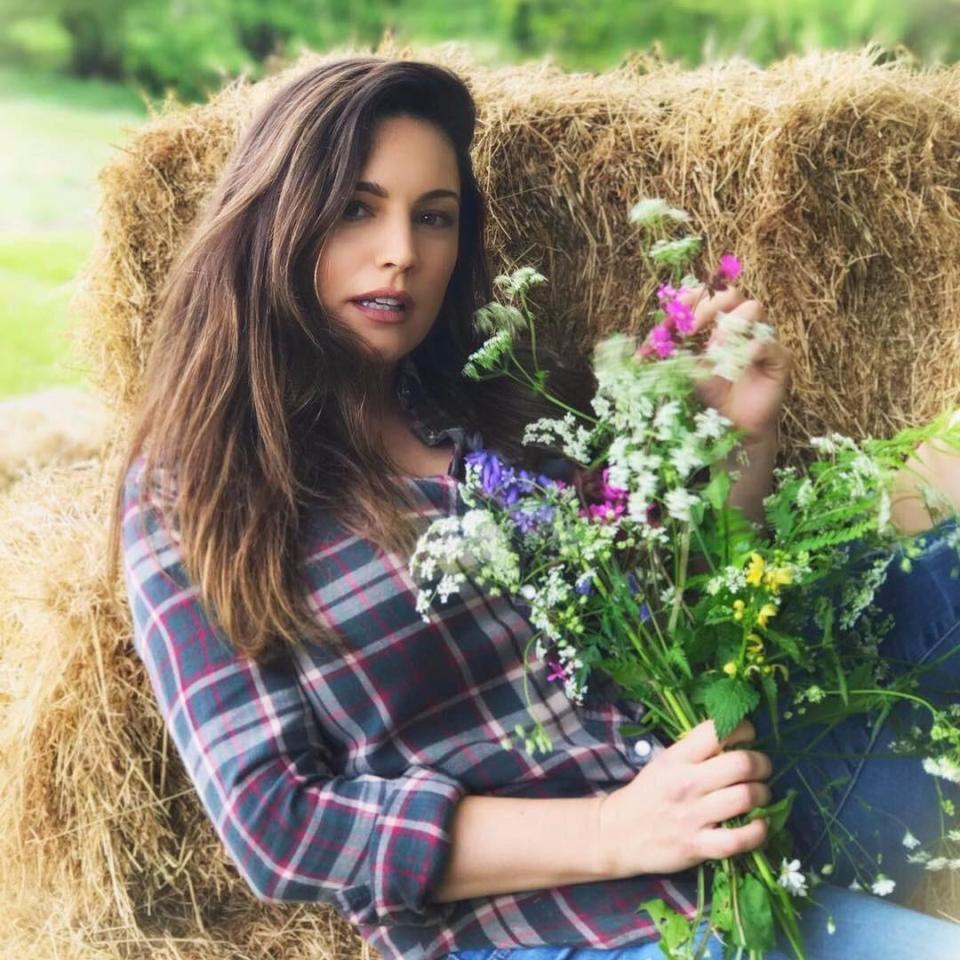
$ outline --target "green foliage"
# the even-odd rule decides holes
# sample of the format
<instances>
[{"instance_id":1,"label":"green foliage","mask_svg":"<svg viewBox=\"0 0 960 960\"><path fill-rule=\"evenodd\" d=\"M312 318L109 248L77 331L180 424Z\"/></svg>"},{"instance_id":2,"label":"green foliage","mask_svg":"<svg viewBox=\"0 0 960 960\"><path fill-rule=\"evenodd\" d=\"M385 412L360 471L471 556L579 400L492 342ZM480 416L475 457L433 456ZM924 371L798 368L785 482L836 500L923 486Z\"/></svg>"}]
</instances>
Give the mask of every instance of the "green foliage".
<instances>
[{"instance_id":1,"label":"green foliage","mask_svg":"<svg viewBox=\"0 0 960 960\"><path fill-rule=\"evenodd\" d=\"M41 67L62 66L78 76L98 76L138 81L157 94L172 85L182 98L199 98L218 85L222 77L244 71L259 77L267 57L291 58L303 46L321 50L349 42L374 46L388 29L401 41L430 42L453 37L474 42L478 54L502 61L521 60L550 54L566 69L608 69L633 51L651 51L689 65L739 55L763 64L806 50L858 47L875 40L890 50L903 43L924 63L954 62L960 52L960 6L940 0L864 0L843 6L828 0L749 0L735 5L716 0L651 0L640 5L624 0L474 0L454 5L435 0L201 0L0 0L0 47L8 60Z\"/></svg>"},{"instance_id":2,"label":"green foliage","mask_svg":"<svg viewBox=\"0 0 960 960\"><path fill-rule=\"evenodd\" d=\"M678 950L690 940L691 934L687 920L659 898L643 901L637 911L648 913L656 927L659 934L661 951L669 958L676 956Z\"/></svg>"},{"instance_id":3,"label":"green foliage","mask_svg":"<svg viewBox=\"0 0 960 960\"><path fill-rule=\"evenodd\" d=\"M714 720L718 739L722 739L729 735L741 720L759 704L759 692L744 680L734 677L725 677L711 682L698 692L696 700L704 705L710 718Z\"/></svg>"},{"instance_id":4,"label":"green foliage","mask_svg":"<svg viewBox=\"0 0 960 960\"><path fill-rule=\"evenodd\" d=\"M769 892L758 878L750 874L745 874L740 877L738 895L739 925L735 924L732 932L735 943L748 949L764 951L773 949L775 942L773 912Z\"/></svg>"}]
</instances>

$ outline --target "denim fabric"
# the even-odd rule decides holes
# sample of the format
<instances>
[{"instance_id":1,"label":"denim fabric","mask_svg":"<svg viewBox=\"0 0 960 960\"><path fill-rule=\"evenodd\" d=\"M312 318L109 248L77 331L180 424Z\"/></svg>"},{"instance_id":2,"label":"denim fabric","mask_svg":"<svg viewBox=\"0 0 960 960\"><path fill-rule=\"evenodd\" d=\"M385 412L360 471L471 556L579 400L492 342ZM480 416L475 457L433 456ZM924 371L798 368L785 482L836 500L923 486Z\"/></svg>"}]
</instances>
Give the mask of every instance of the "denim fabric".
<instances>
[{"instance_id":1,"label":"denim fabric","mask_svg":"<svg viewBox=\"0 0 960 960\"><path fill-rule=\"evenodd\" d=\"M774 776L775 797L792 785L799 790L789 824L804 871L834 862L830 881L810 890L816 904L806 907L801 925L808 960L878 960L922 957L926 960L957 960L960 956L960 925L903 907L925 874L923 865L908 863L902 839L907 828L924 843L942 835L938 795L952 799L960 810L960 786L925 774L919 757L890 755L890 746L907 725L929 726L923 715L902 703L893 708L884 723L875 729L861 716L853 716L839 725L789 770ZM881 644L882 653L906 665L938 662L920 681L920 692L941 705L960 700L960 583L954 575L960 559L943 535L956 530L955 520L949 519L923 536L924 551L907 574L894 561L876 597L877 607L893 617L894 626ZM658 942L609 950L564 946L467 950L449 954L447 960L652 960L663 957ZM894 893L885 899L847 889L858 874L867 883L877 872L876 865L897 884ZM785 734L782 751L775 751L767 740L757 745L774 756L775 770L782 769L791 749L800 750L810 742L812 728ZM831 858L831 837L847 838L858 862L847 856ZM825 824L811 798L811 790L832 805L836 817ZM771 960L785 960L792 955L783 944L765 956ZM722 957L722 944L713 936L710 941L713 960ZM758 739L769 733L769 721L757 718ZM827 916L834 918L835 933L827 932Z\"/></svg>"}]
</instances>

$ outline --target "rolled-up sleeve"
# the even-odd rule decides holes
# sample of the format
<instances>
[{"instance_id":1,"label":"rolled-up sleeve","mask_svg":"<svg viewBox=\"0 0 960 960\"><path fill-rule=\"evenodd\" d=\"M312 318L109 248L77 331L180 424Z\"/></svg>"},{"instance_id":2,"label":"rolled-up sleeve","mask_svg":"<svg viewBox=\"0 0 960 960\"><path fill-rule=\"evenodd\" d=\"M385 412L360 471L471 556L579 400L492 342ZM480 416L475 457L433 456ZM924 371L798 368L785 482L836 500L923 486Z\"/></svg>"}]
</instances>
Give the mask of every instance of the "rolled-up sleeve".
<instances>
[{"instance_id":1,"label":"rolled-up sleeve","mask_svg":"<svg viewBox=\"0 0 960 960\"><path fill-rule=\"evenodd\" d=\"M449 858L451 820L465 789L457 780L431 768L410 766L401 778L341 775L290 656L260 663L239 655L207 617L195 586L187 582L175 537L166 528L154 499L140 506L136 472L127 481L123 520L124 575L133 621L135 650L145 667L170 737L215 829L237 869L258 899L267 902L321 902L331 904L352 923L426 925L447 920L455 904L430 902Z\"/></svg>"}]
</instances>

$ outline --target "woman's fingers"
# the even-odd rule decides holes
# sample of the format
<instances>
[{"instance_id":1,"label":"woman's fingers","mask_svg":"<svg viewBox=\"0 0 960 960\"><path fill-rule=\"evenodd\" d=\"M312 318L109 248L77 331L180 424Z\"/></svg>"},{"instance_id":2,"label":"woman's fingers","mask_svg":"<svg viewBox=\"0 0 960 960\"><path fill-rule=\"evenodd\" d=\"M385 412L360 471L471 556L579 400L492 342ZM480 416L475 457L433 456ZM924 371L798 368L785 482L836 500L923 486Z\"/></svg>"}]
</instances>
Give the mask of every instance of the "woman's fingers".
<instances>
[{"instance_id":1,"label":"woman's fingers","mask_svg":"<svg viewBox=\"0 0 960 960\"><path fill-rule=\"evenodd\" d=\"M684 289L679 295L678 299L694 308L694 332L698 332L715 321L718 313L722 311L726 313L734 312L740 305L749 302L736 287L731 287L710 296L706 287L702 286Z\"/></svg>"},{"instance_id":2,"label":"woman's fingers","mask_svg":"<svg viewBox=\"0 0 960 960\"><path fill-rule=\"evenodd\" d=\"M755 781L747 783L737 783L713 792L703 798L697 809L706 825L720 824L734 817L746 814L755 808L767 805L771 799L771 790L767 784Z\"/></svg>"},{"instance_id":3,"label":"woman's fingers","mask_svg":"<svg viewBox=\"0 0 960 960\"><path fill-rule=\"evenodd\" d=\"M749 742L755 739L755 730L751 722L745 719L724 740L718 740L713 720L706 720L696 726L668 749L677 760L692 763L699 763L719 753L724 747L743 742Z\"/></svg>"},{"instance_id":4,"label":"woman's fingers","mask_svg":"<svg viewBox=\"0 0 960 960\"><path fill-rule=\"evenodd\" d=\"M731 828L721 827L704 830L698 838L698 848L704 859L722 859L755 849L761 845L766 838L769 826L767 819L761 818L740 827Z\"/></svg>"},{"instance_id":5,"label":"woman's fingers","mask_svg":"<svg viewBox=\"0 0 960 960\"><path fill-rule=\"evenodd\" d=\"M792 366L792 357L789 351L776 340L769 341L755 341L751 343L747 351L747 357L751 366L775 380L785 382Z\"/></svg>"},{"instance_id":6,"label":"woman's fingers","mask_svg":"<svg viewBox=\"0 0 960 960\"><path fill-rule=\"evenodd\" d=\"M705 795L734 784L755 781L764 781L772 775L773 767L770 757L762 752L746 749L727 750L704 761L701 767L700 786Z\"/></svg>"}]
</instances>

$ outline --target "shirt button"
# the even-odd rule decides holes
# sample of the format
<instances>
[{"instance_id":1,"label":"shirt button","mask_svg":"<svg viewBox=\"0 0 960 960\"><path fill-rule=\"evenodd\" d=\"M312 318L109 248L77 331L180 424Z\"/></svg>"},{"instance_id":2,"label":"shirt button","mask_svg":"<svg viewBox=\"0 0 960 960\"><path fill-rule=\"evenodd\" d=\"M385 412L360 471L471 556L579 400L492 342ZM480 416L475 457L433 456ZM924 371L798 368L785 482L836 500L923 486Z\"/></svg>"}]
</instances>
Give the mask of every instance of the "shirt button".
<instances>
[{"instance_id":1,"label":"shirt button","mask_svg":"<svg viewBox=\"0 0 960 960\"><path fill-rule=\"evenodd\" d=\"M652 745L647 739L641 739L636 742L634 746L634 751L638 758L645 759L649 757L652 751Z\"/></svg>"}]
</instances>

